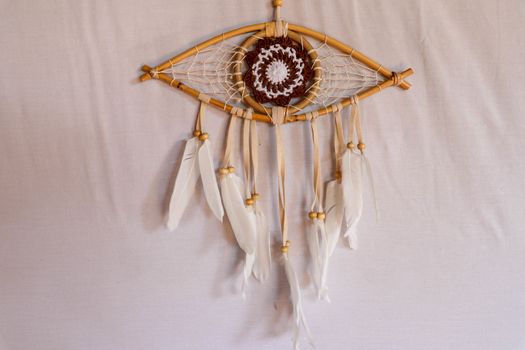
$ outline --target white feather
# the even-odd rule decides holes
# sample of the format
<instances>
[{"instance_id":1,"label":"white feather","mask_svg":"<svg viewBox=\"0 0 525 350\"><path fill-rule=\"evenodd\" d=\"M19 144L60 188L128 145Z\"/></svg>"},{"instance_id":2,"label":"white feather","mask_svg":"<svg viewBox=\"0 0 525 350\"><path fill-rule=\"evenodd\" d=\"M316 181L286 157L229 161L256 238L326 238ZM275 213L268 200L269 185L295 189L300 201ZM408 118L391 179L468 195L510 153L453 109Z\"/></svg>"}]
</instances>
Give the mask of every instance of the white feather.
<instances>
[{"instance_id":1,"label":"white feather","mask_svg":"<svg viewBox=\"0 0 525 350\"><path fill-rule=\"evenodd\" d=\"M316 288L319 295L321 288L321 268L322 270L321 244L318 232L318 226L319 220L314 219L310 228L309 232L307 232L306 237L307 243L311 258L311 275Z\"/></svg>"},{"instance_id":2,"label":"white feather","mask_svg":"<svg viewBox=\"0 0 525 350\"><path fill-rule=\"evenodd\" d=\"M201 178L204 190L205 197L210 208L216 217L222 222L224 213L219 190L215 173L211 151L211 145L209 140L205 140L201 146L198 153L198 158Z\"/></svg>"},{"instance_id":3,"label":"white feather","mask_svg":"<svg viewBox=\"0 0 525 350\"><path fill-rule=\"evenodd\" d=\"M245 206L242 191L242 184L240 178L236 175L232 173L221 177L220 183L223 205L231 225L238 244L245 253L245 263L242 274L243 278L242 294L243 300L246 296L246 290L249 279L252 273L255 261L256 251L256 216L252 209Z\"/></svg>"},{"instance_id":4,"label":"white feather","mask_svg":"<svg viewBox=\"0 0 525 350\"><path fill-rule=\"evenodd\" d=\"M351 249L357 249L357 225L362 215L363 207L362 168L361 170L362 162L360 156L348 149L343 156L342 169L343 194L345 206L345 214L346 230L344 237L348 238Z\"/></svg>"},{"instance_id":5,"label":"white feather","mask_svg":"<svg viewBox=\"0 0 525 350\"><path fill-rule=\"evenodd\" d=\"M200 144L199 138L192 138L186 142L183 156L177 175L170 201L167 226L170 230L176 229L189 202L194 193L199 177L198 158L197 154Z\"/></svg>"},{"instance_id":6,"label":"white feather","mask_svg":"<svg viewBox=\"0 0 525 350\"><path fill-rule=\"evenodd\" d=\"M313 218L310 232L307 233L307 243L312 260L311 271L312 278L316 287L319 299L330 301L327 294L326 278L328 261L328 251L325 226L324 221Z\"/></svg>"},{"instance_id":7,"label":"white feather","mask_svg":"<svg viewBox=\"0 0 525 350\"><path fill-rule=\"evenodd\" d=\"M301 327L305 329L307 338L313 347L313 342L307 322L304 314L302 302L302 298L299 284L297 276L289 259L286 252L283 256L283 261L286 275L289 283L290 289L290 296L293 308L294 330L294 349L299 350L299 342Z\"/></svg>"},{"instance_id":8,"label":"white feather","mask_svg":"<svg viewBox=\"0 0 525 350\"><path fill-rule=\"evenodd\" d=\"M263 213L260 209L256 203L255 205L256 223L257 233L256 231L257 238L257 242L256 259L253 272L255 277L260 281L263 282L268 278L270 271L271 263L270 240L270 233L267 226L266 220Z\"/></svg>"},{"instance_id":9,"label":"white feather","mask_svg":"<svg viewBox=\"0 0 525 350\"><path fill-rule=\"evenodd\" d=\"M251 254L246 254L245 257L245 263L242 274L243 278L242 291L242 298L246 300L246 291L248 286L248 282L253 270L256 257L255 253Z\"/></svg>"},{"instance_id":10,"label":"white feather","mask_svg":"<svg viewBox=\"0 0 525 350\"><path fill-rule=\"evenodd\" d=\"M237 241L242 250L249 254L253 254L255 251L256 242L255 244L255 224L252 216L247 209L244 203L244 199L241 188L242 186L240 178L236 175L232 173L221 177L220 182L221 191L224 208L230 222L233 231Z\"/></svg>"},{"instance_id":11,"label":"white feather","mask_svg":"<svg viewBox=\"0 0 525 350\"><path fill-rule=\"evenodd\" d=\"M327 183L325 198L325 209L326 215L325 224L327 243L328 256L332 256L340 236L344 217L343 185L338 180L334 180Z\"/></svg>"}]
</instances>

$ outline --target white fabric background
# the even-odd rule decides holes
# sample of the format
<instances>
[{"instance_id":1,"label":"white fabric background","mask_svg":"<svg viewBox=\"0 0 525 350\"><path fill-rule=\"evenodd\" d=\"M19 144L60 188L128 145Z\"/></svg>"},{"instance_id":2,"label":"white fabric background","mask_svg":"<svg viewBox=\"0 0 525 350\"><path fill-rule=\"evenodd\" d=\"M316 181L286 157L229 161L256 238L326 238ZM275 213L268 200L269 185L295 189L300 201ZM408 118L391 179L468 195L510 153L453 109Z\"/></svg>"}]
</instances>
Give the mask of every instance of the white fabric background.
<instances>
[{"instance_id":1,"label":"white fabric background","mask_svg":"<svg viewBox=\"0 0 525 350\"><path fill-rule=\"evenodd\" d=\"M155 64L220 32L271 18L270 0L190 1L0 0L0 295L0 349L5 350L273 349L291 347L288 292L281 268L274 263L272 278L265 284L251 283L247 302L242 302L235 285L241 256L228 226L217 223L206 206L201 191L177 232L168 232L163 225L168 190L198 109L196 101L155 81L136 84L141 64ZM363 102L366 139L380 201L381 219L376 223L369 195L361 228L361 248L354 253L341 246L333 258L329 284L332 304L317 303L305 273L304 214L310 199L310 147L307 123L286 126L288 178L292 255L304 288L306 313L319 349L519 350L525 348L525 238L523 234L525 191L523 65L525 50L525 3L521 0L396 1L382 0L285 0L284 18L324 32L350 44L391 69L415 68L410 92L392 88ZM276 189L272 129L260 127L263 168L261 193L273 229L277 232ZM205 123L215 144L216 157L222 152L226 119L224 114L209 107ZM320 122L326 159L322 163L329 169L329 118Z\"/></svg>"}]
</instances>

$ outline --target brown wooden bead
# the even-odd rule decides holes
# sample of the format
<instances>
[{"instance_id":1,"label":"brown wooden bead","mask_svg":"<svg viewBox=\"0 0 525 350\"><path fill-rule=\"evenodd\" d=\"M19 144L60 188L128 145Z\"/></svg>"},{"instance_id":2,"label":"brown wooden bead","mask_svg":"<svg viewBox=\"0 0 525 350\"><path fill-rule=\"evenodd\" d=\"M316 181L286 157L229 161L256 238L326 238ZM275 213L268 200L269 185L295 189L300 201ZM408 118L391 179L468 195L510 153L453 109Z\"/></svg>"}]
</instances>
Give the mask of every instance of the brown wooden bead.
<instances>
[{"instance_id":1,"label":"brown wooden bead","mask_svg":"<svg viewBox=\"0 0 525 350\"><path fill-rule=\"evenodd\" d=\"M252 193L252 197L254 200L258 200L260 198L260 194L256 193Z\"/></svg>"},{"instance_id":2,"label":"brown wooden bead","mask_svg":"<svg viewBox=\"0 0 525 350\"><path fill-rule=\"evenodd\" d=\"M347 145L347 148L351 150L354 149L355 145L354 146L353 142L349 142Z\"/></svg>"},{"instance_id":3,"label":"brown wooden bead","mask_svg":"<svg viewBox=\"0 0 525 350\"><path fill-rule=\"evenodd\" d=\"M203 141L207 140L209 136L208 133L204 132L205 133L201 133L199 136L199 140Z\"/></svg>"},{"instance_id":4,"label":"brown wooden bead","mask_svg":"<svg viewBox=\"0 0 525 350\"><path fill-rule=\"evenodd\" d=\"M254 202L253 198L248 198L245 200L245 204L249 206L254 204Z\"/></svg>"},{"instance_id":5,"label":"brown wooden bead","mask_svg":"<svg viewBox=\"0 0 525 350\"><path fill-rule=\"evenodd\" d=\"M221 175L225 175L229 173L229 172L228 168L219 168L219 174Z\"/></svg>"},{"instance_id":6,"label":"brown wooden bead","mask_svg":"<svg viewBox=\"0 0 525 350\"><path fill-rule=\"evenodd\" d=\"M326 218L326 214L323 212L318 212L317 214L317 218L320 220L324 220Z\"/></svg>"},{"instance_id":7,"label":"brown wooden bead","mask_svg":"<svg viewBox=\"0 0 525 350\"><path fill-rule=\"evenodd\" d=\"M195 137L199 137L201 134L202 133L198 130L194 130L193 132L193 136Z\"/></svg>"},{"instance_id":8,"label":"brown wooden bead","mask_svg":"<svg viewBox=\"0 0 525 350\"><path fill-rule=\"evenodd\" d=\"M232 166L231 166L227 167L227 168L229 172L230 173L234 173L235 172L235 168Z\"/></svg>"},{"instance_id":9,"label":"brown wooden bead","mask_svg":"<svg viewBox=\"0 0 525 350\"><path fill-rule=\"evenodd\" d=\"M289 247L285 245L283 246L281 246L280 249L282 253L287 253L289 249Z\"/></svg>"},{"instance_id":10,"label":"brown wooden bead","mask_svg":"<svg viewBox=\"0 0 525 350\"><path fill-rule=\"evenodd\" d=\"M357 147L360 151L364 151L366 147L367 146L363 143L358 143Z\"/></svg>"},{"instance_id":11,"label":"brown wooden bead","mask_svg":"<svg viewBox=\"0 0 525 350\"><path fill-rule=\"evenodd\" d=\"M316 212L312 212L314 211L308 213L308 217L311 219L316 219L318 217L318 213Z\"/></svg>"}]
</instances>

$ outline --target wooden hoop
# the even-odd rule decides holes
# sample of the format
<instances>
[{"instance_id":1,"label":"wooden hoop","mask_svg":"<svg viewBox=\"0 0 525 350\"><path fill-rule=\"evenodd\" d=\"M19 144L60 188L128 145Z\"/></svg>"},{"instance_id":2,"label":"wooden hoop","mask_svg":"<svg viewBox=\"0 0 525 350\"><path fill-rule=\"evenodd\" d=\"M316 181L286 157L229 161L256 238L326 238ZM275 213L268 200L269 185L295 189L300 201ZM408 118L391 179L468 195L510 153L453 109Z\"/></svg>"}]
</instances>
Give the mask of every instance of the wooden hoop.
<instances>
[{"instance_id":1,"label":"wooden hoop","mask_svg":"<svg viewBox=\"0 0 525 350\"><path fill-rule=\"evenodd\" d=\"M232 66L233 72L233 79L234 83L242 97L243 101L257 112L270 115L271 113L271 108L268 108L258 102L251 96L245 92L246 87L242 78L241 66L246 52L260 39L268 37L267 30L261 30L248 38L241 44L239 50L235 53L233 61L236 63ZM320 66L317 53L311 44L301 35L289 30L287 36L295 42L303 46L307 51L313 63L312 68L314 72L313 83L308 90L308 94L297 103L292 105L286 107L292 109L296 112L300 111L312 103L316 96L319 89L319 85L322 78Z\"/></svg>"}]
</instances>

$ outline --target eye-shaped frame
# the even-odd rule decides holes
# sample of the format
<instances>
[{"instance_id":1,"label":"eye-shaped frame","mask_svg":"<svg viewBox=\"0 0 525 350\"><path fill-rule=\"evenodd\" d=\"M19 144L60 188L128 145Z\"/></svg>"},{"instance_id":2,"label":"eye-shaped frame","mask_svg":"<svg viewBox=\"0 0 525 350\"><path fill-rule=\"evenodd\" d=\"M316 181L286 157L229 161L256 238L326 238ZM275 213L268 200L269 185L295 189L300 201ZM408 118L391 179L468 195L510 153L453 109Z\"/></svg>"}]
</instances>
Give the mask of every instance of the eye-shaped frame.
<instances>
[{"instance_id":1,"label":"eye-shaped frame","mask_svg":"<svg viewBox=\"0 0 525 350\"><path fill-rule=\"evenodd\" d=\"M393 72L351 47L327 35L305 27L288 23L288 37L297 42L302 42L307 50L311 51L312 46L308 42L305 37L309 37L325 43L358 61L385 77L384 81L379 84L357 94L359 101L367 98L389 87L397 86L404 90L408 90L412 85L403 80L414 73L411 68L399 73ZM214 37L176 56L153 68L145 65L141 70L146 73L140 76L140 81L145 81L151 79L157 79L197 99L201 92L162 72L170 67L211 46L233 37L249 33L257 33L248 38L242 45L245 49L252 45L261 37L265 36L267 32L272 32L276 22L266 22L239 28ZM309 105L316 88L315 79L314 84L307 95L299 102L293 106L288 107L291 113L287 117L287 122L306 120L306 114L291 114L295 112L299 112ZM272 121L267 108L257 102L249 95L243 93L243 101L247 106L252 107L255 111L252 118L256 120L271 123ZM228 112L232 111L233 106L217 99L211 97L209 104ZM325 115L333 111L332 105L316 110L319 116ZM344 107L353 103L352 95L339 101ZM240 74L233 74L234 83L242 79ZM234 73L241 70L240 63L233 65ZM314 69L314 77L320 78L320 69ZM315 64L319 63L313 57L317 57L310 52L310 57ZM242 59L243 52L238 50L235 55Z\"/></svg>"}]
</instances>

